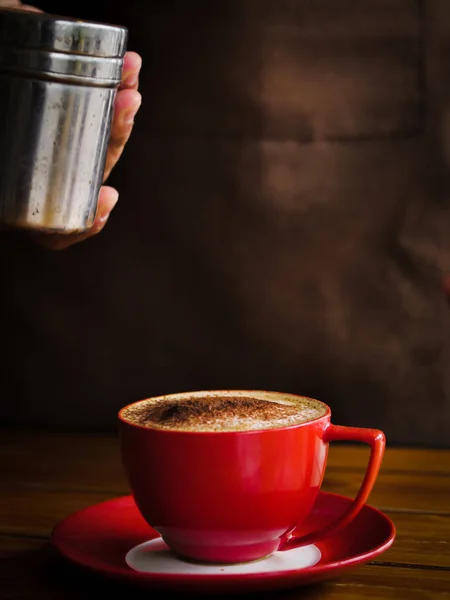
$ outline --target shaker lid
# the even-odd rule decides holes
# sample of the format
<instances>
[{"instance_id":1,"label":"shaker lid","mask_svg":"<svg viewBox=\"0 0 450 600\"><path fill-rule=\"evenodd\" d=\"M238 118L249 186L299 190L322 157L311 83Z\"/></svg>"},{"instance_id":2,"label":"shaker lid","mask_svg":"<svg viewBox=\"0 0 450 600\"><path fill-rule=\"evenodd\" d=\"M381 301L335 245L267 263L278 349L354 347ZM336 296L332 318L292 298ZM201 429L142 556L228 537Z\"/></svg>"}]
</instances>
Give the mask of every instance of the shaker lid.
<instances>
[{"instance_id":1,"label":"shaker lid","mask_svg":"<svg viewBox=\"0 0 450 600\"><path fill-rule=\"evenodd\" d=\"M125 27L80 20L43 13L13 9L0 9L0 46L6 46L28 50L38 50L104 58L123 58L126 50L128 31Z\"/></svg>"}]
</instances>

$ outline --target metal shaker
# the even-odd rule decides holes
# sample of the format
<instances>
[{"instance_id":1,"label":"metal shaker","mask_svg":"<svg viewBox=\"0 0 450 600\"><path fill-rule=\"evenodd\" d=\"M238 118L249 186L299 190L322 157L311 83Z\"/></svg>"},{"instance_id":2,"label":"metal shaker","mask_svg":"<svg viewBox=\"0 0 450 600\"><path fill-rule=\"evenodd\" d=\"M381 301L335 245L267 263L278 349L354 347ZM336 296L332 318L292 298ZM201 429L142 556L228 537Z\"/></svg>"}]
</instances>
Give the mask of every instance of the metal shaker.
<instances>
[{"instance_id":1,"label":"metal shaker","mask_svg":"<svg viewBox=\"0 0 450 600\"><path fill-rule=\"evenodd\" d=\"M91 226L95 218L98 196L103 177L116 93L121 79L128 34L127 28L98 23L87 22L46 14L1 8L0 13L0 226L60 233L82 232Z\"/></svg>"}]
</instances>

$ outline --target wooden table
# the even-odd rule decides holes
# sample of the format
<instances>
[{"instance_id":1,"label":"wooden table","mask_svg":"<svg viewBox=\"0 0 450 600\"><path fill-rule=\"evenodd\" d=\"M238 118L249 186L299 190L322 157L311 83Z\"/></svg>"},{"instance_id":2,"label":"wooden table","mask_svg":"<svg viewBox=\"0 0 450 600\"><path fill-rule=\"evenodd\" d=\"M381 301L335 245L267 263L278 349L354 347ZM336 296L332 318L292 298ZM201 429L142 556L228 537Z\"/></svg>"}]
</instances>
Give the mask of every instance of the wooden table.
<instances>
[{"instance_id":1,"label":"wooden table","mask_svg":"<svg viewBox=\"0 0 450 600\"><path fill-rule=\"evenodd\" d=\"M122 588L106 579L98 579L74 567L59 556L49 541L49 534L57 522L77 510L98 502L130 493L121 466L116 437L16 432L2 432L0 436L0 599L97 599L118 590L128 599L147 597L158 598L168 594L138 590L130 586ZM314 600L334 600L387 599L404 600L435 599L450 600L450 451L394 448L388 448L378 480L369 502L382 510L394 521L397 528L397 537L392 547L371 563L358 567L350 573L330 582L274 595L285 598L310 598ZM329 463L324 489L348 496L355 496L369 454L366 448L334 444L330 449Z\"/></svg>"}]
</instances>

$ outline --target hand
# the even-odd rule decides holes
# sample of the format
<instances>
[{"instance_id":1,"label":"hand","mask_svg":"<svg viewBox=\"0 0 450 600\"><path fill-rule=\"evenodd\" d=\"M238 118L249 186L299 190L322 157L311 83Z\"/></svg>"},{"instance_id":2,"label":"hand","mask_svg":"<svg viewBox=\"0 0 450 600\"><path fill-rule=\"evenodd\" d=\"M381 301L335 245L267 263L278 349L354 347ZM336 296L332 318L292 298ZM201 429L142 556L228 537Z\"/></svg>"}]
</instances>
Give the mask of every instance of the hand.
<instances>
[{"instance_id":1,"label":"hand","mask_svg":"<svg viewBox=\"0 0 450 600\"><path fill-rule=\"evenodd\" d=\"M140 56L133 52L127 52L124 58L123 74L122 81L116 96L111 133L107 153L104 177L104 183L119 159L131 134L135 116L141 104L141 96L138 90L138 84L139 74L142 62ZM41 246L53 250L62 250L99 233L105 225L111 212L118 200L118 191L111 187L103 185L100 191L96 217L93 225L89 230L80 234L31 234L32 239Z\"/></svg>"},{"instance_id":2,"label":"hand","mask_svg":"<svg viewBox=\"0 0 450 600\"><path fill-rule=\"evenodd\" d=\"M132 132L135 117L141 103L141 96L138 90L139 74L142 62L141 57L134 52L126 52L124 59L122 80L116 96L111 133L108 147L103 182L107 180L112 170L118 161ZM61 250L99 233L105 225L111 212L118 200L118 191L111 187L103 185L100 191L96 217L93 225L89 230L80 234L54 234L36 233L30 234L31 239L43 247L53 250ZM6 7L41 12L38 8L28 5L21 4L18 0L0 0L0 7Z\"/></svg>"}]
</instances>

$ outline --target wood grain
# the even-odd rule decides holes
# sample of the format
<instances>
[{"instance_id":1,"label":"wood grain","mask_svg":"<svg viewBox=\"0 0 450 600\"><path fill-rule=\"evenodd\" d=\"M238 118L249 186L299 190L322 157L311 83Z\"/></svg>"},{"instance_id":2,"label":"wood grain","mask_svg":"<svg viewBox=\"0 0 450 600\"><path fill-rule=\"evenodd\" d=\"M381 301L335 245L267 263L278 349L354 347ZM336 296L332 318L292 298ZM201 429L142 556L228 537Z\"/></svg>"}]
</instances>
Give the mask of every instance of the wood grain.
<instances>
[{"instance_id":1,"label":"wood grain","mask_svg":"<svg viewBox=\"0 0 450 600\"><path fill-rule=\"evenodd\" d=\"M419 512L432 513L445 516L450 516L449 496L450 492L450 478L446 476L431 477L414 474L391 474L381 472L370 497L370 504L383 510L409 512L413 514ZM130 489L126 484L110 486L115 482L108 481L99 474L97 478L83 481L84 477L77 481L71 477L70 481L60 482L17 481L7 482L3 479L0 483L0 488L3 500L2 505L9 501L13 507L16 498L46 494L54 494L76 493L98 495L106 495L110 497L128 494ZM362 473L334 471L326 475L323 486L324 491L336 493L351 497L356 496L362 481Z\"/></svg>"},{"instance_id":2,"label":"wood grain","mask_svg":"<svg viewBox=\"0 0 450 600\"><path fill-rule=\"evenodd\" d=\"M98 600L100 592L103 597L111 595L113 591L124 594L127 599L136 600L143 598L142 590L99 579L82 570L75 568L59 557L49 542L37 539L19 539L0 536L0 581L2 582L1 595L2 600L25 598L29 600L45 598L49 600L64 598L68 600ZM364 597L370 600L382 599L391 600L399 600L407 585L408 599L415 600L434 599L438 600L448 598L448 573L423 569L410 570L400 566L390 566L366 565L339 579L323 584L310 586L306 589L308 600L360 600ZM283 592L281 597L287 600L304 597L304 589ZM167 598L167 594L152 590L151 597L157 599ZM249 597L233 593L233 598ZM190 596L180 593L179 598L185 598Z\"/></svg>"},{"instance_id":3,"label":"wood grain","mask_svg":"<svg viewBox=\"0 0 450 600\"><path fill-rule=\"evenodd\" d=\"M450 515L450 479L447 475L439 476L430 476L419 474L387 473L381 471L371 494L369 503L383 509L432 512ZM362 481L360 474L334 471L327 474L324 481L323 490L331 492L339 493L347 496L354 497L358 491Z\"/></svg>"},{"instance_id":4,"label":"wood grain","mask_svg":"<svg viewBox=\"0 0 450 600\"><path fill-rule=\"evenodd\" d=\"M0 483L3 498L0 507L0 533L19 535L48 536L56 523L73 512L95 503L130 492L120 462L118 439L113 436L96 437L87 435L29 434L25 432L4 432L0 437L0 469L4 476ZM382 559L400 564L412 564L450 568L450 562L450 467L449 452L440 450L398 449L387 449L381 473L369 502L384 509L397 526L397 541L391 548ZM369 451L363 447L337 444L330 447L329 464L324 485L325 490L350 496L355 494L361 482Z\"/></svg>"},{"instance_id":5,"label":"wood grain","mask_svg":"<svg viewBox=\"0 0 450 600\"><path fill-rule=\"evenodd\" d=\"M48 537L57 522L76 511L116 496L109 493L72 491L71 492L50 490L34 490L3 492L0 507L0 534L28 535L42 537ZM401 564L409 564L434 566L450 568L450 516L406 512L402 513L386 511L387 515L392 519L397 529L397 539L392 548L382 557L382 561L389 561Z\"/></svg>"},{"instance_id":6,"label":"wood grain","mask_svg":"<svg viewBox=\"0 0 450 600\"><path fill-rule=\"evenodd\" d=\"M389 562L406 565L415 565L446 568L450 570L450 516L405 512L405 513L386 511L386 513L392 520L396 526L397 534L395 542L391 548L375 562Z\"/></svg>"},{"instance_id":7,"label":"wood grain","mask_svg":"<svg viewBox=\"0 0 450 600\"><path fill-rule=\"evenodd\" d=\"M107 490L114 494L126 494L129 489L121 463L118 438L114 436L93 436L80 434L30 433L19 431L10 432L4 431L0 433L0 471L4 476L0 489L7 478L8 486L15 484L28 488L56 486L60 489ZM399 494L405 493L406 499L393 508L402 508L427 510L429 495L427 487L422 494L417 477L429 477L450 475L450 462L447 450L387 449L384 457L379 481L370 502L385 505L391 484L399 488ZM331 444L326 479L327 491L345 490L356 491L369 457L369 450L362 446ZM445 496L448 492L448 477L436 477L435 485L438 493L438 500L441 496L440 510L450 512L450 503ZM411 487L414 487L414 498L410 498ZM434 496L432 508L436 509Z\"/></svg>"},{"instance_id":8,"label":"wood grain","mask_svg":"<svg viewBox=\"0 0 450 600\"><path fill-rule=\"evenodd\" d=\"M2 583L1 598L74 598L97 598L99 584L105 594L114 584L75 570L57 555L48 540L54 525L75 511L129 492L121 465L118 440L115 436L18 432L0 432L0 469L3 475L0 481L0 579ZM392 547L376 560L334 581L308 588L308 597L316 600L399 599L407 586L410 600L447 598L450 591L450 451L427 449L388 448L370 503L381 507L393 521L397 530L397 537ZM329 465L323 489L350 496L355 495L363 475L369 452L364 447L335 444L330 448ZM285 592L283 598L298 598L302 591ZM141 592L124 588L128 598L135 598ZM154 592L151 597L160 598L161 594ZM75 583L67 587L67 580Z\"/></svg>"}]
</instances>

